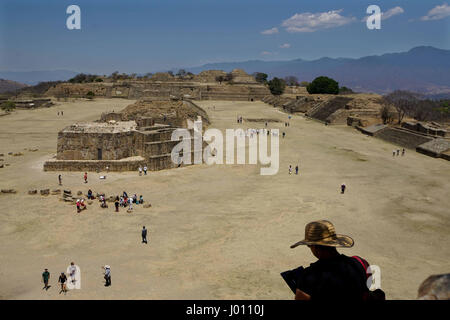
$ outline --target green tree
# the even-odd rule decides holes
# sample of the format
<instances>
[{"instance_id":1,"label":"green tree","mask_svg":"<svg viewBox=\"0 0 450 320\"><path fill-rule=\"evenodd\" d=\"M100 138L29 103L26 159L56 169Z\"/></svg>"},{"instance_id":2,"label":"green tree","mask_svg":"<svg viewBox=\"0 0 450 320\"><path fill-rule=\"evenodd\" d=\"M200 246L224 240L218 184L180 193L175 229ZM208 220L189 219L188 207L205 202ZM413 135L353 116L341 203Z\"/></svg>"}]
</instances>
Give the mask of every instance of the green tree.
<instances>
[{"instance_id":1,"label":"green tree","mask_svg":"<svg viewBox=\"0 0 450 320\"><path fill-rule=\"evenodd\" d=\"M273 79L268 82L269 88L272 94L275 95L279 95L283 94L284 90L285 90L286 84L284 80L276 77L273 78Z\"/></svg>"},{"instance_id":2,"label":"green tree","mask_svg":"<svg viewBox=\"0 0 450 320\"><path fill-rule=\"evenodd\" d=\"M7 101L3 102L0 106L1 109L7 112L9 112L15 109L16 107L15 103L11 101Z\"/></svg>"},{"instance_id":3,"label":"green tree","mask_svg":"<svg viewBox=\"0 0 450 320\"><path fill-rule=\"evenodd\" d=\"M267 83L267 81L268 75L265 73L259 72L255 72L253 75L255 79L258 83L265 83L263 84Z\"/></svg>"},{"instance_id":4,"label":"green tree","mask_svg":"<svg viewBox=\"0 0 450 320\"><path fill-rule=\"evenodd\" d=\"M329 78L325 76L321 76L316 78L307 86L307 89L308 93L313 94L338 94L339 92L339 87L338 82L333 79Z\"/></svg>"},{"instance_id":5,"label":"green tree","mask_svg":"<svg viewBox=\"0 0 450 320\"><path fill-rule=\"evenodd\" d=\"M90 91L86 94L86 98L92 100L94 98L95 94L91 91Z\"/></svg>"}]
</instances>

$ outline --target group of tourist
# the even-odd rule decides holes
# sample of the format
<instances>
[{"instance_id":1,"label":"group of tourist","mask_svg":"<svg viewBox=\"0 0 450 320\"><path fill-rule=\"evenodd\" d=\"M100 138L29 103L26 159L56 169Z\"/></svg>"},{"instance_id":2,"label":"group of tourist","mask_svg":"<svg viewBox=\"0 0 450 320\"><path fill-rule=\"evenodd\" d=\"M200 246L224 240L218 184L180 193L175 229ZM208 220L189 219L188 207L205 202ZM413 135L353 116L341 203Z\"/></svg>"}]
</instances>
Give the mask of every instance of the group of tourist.
<instances>
[{"instance_id":1,"label":"group of tourist","mask_svg":"<svg viewBox=\"0 0 450 320\"><path fill-rule=\"evenodd\" d=\"M142 195L139 196L139 199L136 194L130 197L128 195L124 190L122 196L117 196L115 200L115 205L116 211L117 213L119 211L119 207L127 207L128 205L128 209L131 210L133 209L132 205L135 204L139 205L144 203L144 200Z\"/></svg>"},{"instance_id":2,"label":"group of tourist","mask_svg":"<svg viewBox=\"0 0 450 320\"><path fill-rule=\"evenodd\" d=\"M395 150L394 148L393 153L393 157L401 155L400 154L400 149ZM403 147L401 154L403 157L405 154L405 150Z\"/></svg>"},{"instance_id":3,"label":"group of tourist","mask_svg":"<svg viewBox=\"0 0 450 320\"><path fill-rule=\"evenodd\" d=\"M86 210L87 208L86 204L84 203L84 199L77 199L76 202L77 213L79 213L83 210Z\"/></svg>"},{"instance_id":4,"label":"group of tourist","mask_svg":"<svg viewBox=\"0 0 450 320\"><path fill-rule=\"evenodd\" d=\"M63 293L65 294L68 292L67 283L70 277L71 284L75 287L81 288L79 283L76 287L76 283L80 278L78 273L78 277L76 272L80 273L80 269L72 261L68 269L68 276L65 272L61 272L61 273L58 279L58 283L61 287L59 294ZM51 286L49 285L50 275L48 268L45 268L42 274L42 279L44 286L42 289L47 291ZM111 286L111 267L108 265L102 266L102 268L104 271L105 286ZM142 243L147 244L147 230L144 225L141 233L142 239Z\"/></svg>"},{"instance_id":5,"label":"group of tourist","mask_svg":"<svg viewBox=\"0 0 450 320\"><path fill-rule=\"evenodd\" d=\"M119 213L119 207L124 207L124 208L128 207L128 211L133 209L133 203L138 205L144 203L143 194L138 197L136 193L132 196L128 196L127 192L123 191L122 197L117 195L114 201L115 207L115 211ZM76 204L77 212L79 213L83 210L87 209L84 199L80 198L81 199L77 199ZM100 204L100 208L108 208L106 198L104 194L100 194L98 197ZM93 200L97 198L93 195L93 191L89 188L87 195L88 200Z\"/></svg>"},{"instance_id":6,"label":"group of tourist","mask_svg":"<svg viewBox=\"0 0 450 320\"><path fill-rule=\"evenodd\" d=\"M298 175L299 171L299 167L300 166L296 165L295 170L295 174ZM292 165L289 165L289 174L292 174Z\"/></svg>"},{"instance_id":7,"label":"group of tourist","mask_svg":"<svg viewBox=\"0 0 450 320\"><path fill-rule=\"evenodd\" d=\"M253 138L255 134L256 135L263 134L269 135L272 134L272 136L278 136L278 133L269 129L269 130L264 128L262 129L249 129L251 128L244 130L244 135L247 137ZM240 132L240 136L242 137L243 136L242 132Z\"/></svg>"},{"instance_id":8,"label":"group of tourist","mask_svg":"<svg viewBox=\"0 0 450 320\"><path fill-rule=\"evenodd\" d=\"M139 174L139 176L142 176L142 172L144 172L144 175L148 175L147 174L148 169L146 165L144 167L140 166L139 166L138 170Z\"/></svg>"},{"instance_id":9,"label":"group of tourist","mask_svg":"<svg viewBox=\"0 0 450 320\"><path fill-rule=\"evenodd\" d=\"M237 124L238 123L242 124L243 123L243 119L242 116L238 116L237 120Z\"/></svg>"},{"instance_id":10,"label":"group of tourist","mask_svg":"<svg viewBox=\"0 0 450 320\"><path fill-rule=\"evenodd\" d=\"M68 291L67 285L69 278L72 285L76 288L81 288L79 283L77 287L77 281L80 281L77 276L77 272L80 272L78 267L72 261L68 269L68 277L65 272L61 272L58 279L58 283L61 287L59 294L64 293L65 295ZM105 286L111 286L111 267L108 265L102 266L104 272ZM48 268L45 268L42 274L42 280L45 286L41 289L47 291L51 286L49 285L50 275Z\"/></svg>"}]
</instances>

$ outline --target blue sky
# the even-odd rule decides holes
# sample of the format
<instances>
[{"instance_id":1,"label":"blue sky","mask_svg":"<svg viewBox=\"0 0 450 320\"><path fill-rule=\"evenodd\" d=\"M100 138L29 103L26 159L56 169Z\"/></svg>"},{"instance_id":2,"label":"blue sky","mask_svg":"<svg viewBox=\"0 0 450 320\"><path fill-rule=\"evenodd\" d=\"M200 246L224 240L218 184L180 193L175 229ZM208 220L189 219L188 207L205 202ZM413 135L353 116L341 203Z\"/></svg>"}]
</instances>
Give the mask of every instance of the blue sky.
<instances>
[{"instance_id":1,"label":"blue sky","mask_svg":"<svg viewBox=\"0 0 450 320\"><path fill-rule=\"evenodd\" d=\"M211 62L262 60L317 59L323 57L359 57L369 55L405 51L420 45L429 45L450 50L450 1L418 0L399 1L329 0L303 1L295 0L84 0L0 0L0 70L21 71L66 69L81 72L108 74L114 71L144 73L180 67L196 66ZM380 6L384 17L381 23L381 30L368 30L365 22L360 21L366 16L366 8L373 4ZM76 3L81 9L81 30L67 30L66 25L66 7Z\"/></svg>"}]
</instances>

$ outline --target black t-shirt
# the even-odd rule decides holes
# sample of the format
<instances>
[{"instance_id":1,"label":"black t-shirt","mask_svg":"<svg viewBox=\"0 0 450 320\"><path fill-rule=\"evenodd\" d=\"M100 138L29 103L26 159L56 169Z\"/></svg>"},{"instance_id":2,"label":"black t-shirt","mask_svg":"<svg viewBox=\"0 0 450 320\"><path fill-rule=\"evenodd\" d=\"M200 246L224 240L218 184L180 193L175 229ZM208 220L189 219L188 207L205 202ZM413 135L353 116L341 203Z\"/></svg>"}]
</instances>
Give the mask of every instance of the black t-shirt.
<instances>
[{"instance_id":1,"label":"black t-shirt","mask_svg":"<svg viewBox=\"0 0 450 320\"><path fill-rule=\"evenodd\" d=\"M68 278L64 275L60 275L59 280L60 283L65 283L67 279Z\"/></svg>"},{"instance_id":2,"label":"black t-shirt","mask_svg":"<svg viewBox=\"0 0 450 320\"><path fill-rule=\"evenodd\" d=\"M311 300L362 300L365 292L368 290L366 283L366 276L363 268L356 259L341 254L341 255L332 258L319 260L302 271L297 280L297 287L311 296Z\"/></svg>"}]
</instances>

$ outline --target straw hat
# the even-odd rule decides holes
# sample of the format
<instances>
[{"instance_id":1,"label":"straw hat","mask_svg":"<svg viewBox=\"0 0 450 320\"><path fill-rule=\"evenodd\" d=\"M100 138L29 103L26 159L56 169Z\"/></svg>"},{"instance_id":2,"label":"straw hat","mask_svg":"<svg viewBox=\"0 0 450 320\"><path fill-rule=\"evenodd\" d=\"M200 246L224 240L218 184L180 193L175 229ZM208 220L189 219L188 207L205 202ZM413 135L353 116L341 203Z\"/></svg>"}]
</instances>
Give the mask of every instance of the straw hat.
<instances>
[{"instance_id":1,"label":"straw hat","mask_svg":"<svg viewBox=\"0 0 450 320\"><path fill-rule=\"evenodd\" d=\"M326 220L319 220L307 224L305 228L305 239L298 242L290 246L294 248L300 245L317 245L335 247L344 247L348 248L354 246L354 241L350 236L344 235L336 234L334 226L332 223Z\"/></svg>"}]
</instances>

